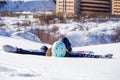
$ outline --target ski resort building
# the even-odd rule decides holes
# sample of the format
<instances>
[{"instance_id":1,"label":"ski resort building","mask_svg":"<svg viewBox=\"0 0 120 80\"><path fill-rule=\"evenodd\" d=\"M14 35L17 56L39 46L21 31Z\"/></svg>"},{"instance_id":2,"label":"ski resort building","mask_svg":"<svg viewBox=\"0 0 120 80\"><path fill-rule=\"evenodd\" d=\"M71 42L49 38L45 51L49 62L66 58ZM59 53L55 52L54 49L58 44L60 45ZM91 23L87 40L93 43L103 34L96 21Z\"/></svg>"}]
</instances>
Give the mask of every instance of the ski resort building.
<instances>
[{"instance_id":1,"label":"ski resort building","mask_svg":"<svg viewBox=\"0 0 120 80\"><path fill-rule=\"evenodd\" d=\"M79 10L80 6L79 7L80 3L80 0L57 0L56 3L56 12L59 14L71 15L75 15L78 14L80 9Z\"/></svg>"},{"instance_id":2,"label":"ski resort building","mask_svg":"<svg viewBox=\"0 0 120 80\"><path fill-rule=\"evenodd\" d=\"M120 15L120 0L113 0L112 3L112 14Z\"/></svg>"},{"instance_id":3,"label":"ski resort building","mask_svg":"<svg viewBox=\"0 0 120 80\"><path fill-rule=\"evenodd\" d=\"M56 12L59 13L66 15L71 15L86 14L120 14L120 0L56 0Z\"/></svg>"},{"instance_id":4,"label":"ski resort building","mask_svg":"<svg viewBox=\"0 0 120 80\"><path fill-rule=\"evenodd\" d=\"M80 11L80 13L85 14L99 14L100 13L101 14L106 13L104 14L109 13L110 15L111 11L111 0L81 0Z\"/></svg>"}]
</instances>

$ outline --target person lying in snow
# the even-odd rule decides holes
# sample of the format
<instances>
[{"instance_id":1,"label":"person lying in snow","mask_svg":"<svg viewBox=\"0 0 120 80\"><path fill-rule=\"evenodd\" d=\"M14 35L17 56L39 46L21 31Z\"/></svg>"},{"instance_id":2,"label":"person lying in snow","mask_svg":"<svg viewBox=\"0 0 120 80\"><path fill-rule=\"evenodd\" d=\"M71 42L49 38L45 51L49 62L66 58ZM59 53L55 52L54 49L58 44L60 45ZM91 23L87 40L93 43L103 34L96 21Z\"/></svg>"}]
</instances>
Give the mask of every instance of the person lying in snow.
<instances>
[{"instance_id":1,"label":"person lying in snow","mask_svg":"<svg viewBox=\"0 0 120 80\"><path fill-rule=\"evenodd\" d=\"M46 54L46 52L48 48L45 46L43 46L39 49L41 50L27 50L20 48L14 47L10 45L4 45L3 47L4 51L13 53L26 54L38 55L42 55L45 56Z\"/></svg>"},{"instance_id":2,"label":"person lying in snow","mask_svg":"<svg viewBox=\"0 0 120 80\"><path fill-rule=\"evenodd\" d=\"M23 54L28 54L37 55L48 56L63 57L80 57L95 58L112 58L113 55L112 54L100 55L95 55L94 52L90 51L85 52L87 51L72 51L71 43L70 42L67 37L63 37L63 38L55 42L54 43L51 48L49 48L46 46L42 46L39 51L35 50L27 50L20 48L14 47L10 45L4 45L3 48L6 52L9 52Z\"/></svg>"}]
</instances>

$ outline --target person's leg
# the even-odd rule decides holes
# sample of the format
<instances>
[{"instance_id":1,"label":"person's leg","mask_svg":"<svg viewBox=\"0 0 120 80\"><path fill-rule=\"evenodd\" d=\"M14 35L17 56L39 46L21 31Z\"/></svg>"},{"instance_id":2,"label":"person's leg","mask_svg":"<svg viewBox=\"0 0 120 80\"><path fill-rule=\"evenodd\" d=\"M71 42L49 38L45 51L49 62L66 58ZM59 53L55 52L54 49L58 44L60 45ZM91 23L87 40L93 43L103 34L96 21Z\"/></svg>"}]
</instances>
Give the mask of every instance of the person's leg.
<instances>
[{"instance_id":1,"label":"person's leg","mask_svg":"<svg viewBox=\"0 0 120 80\"><path fill-rule=\"evenodd\" d=\"M47 54L44 52L35 52L31 53L34 55L38 55L45 56Z\"/></svg>"},{"instance_id":2,"label":"person's leg","mask_svg":"<svg viewBox=\"0 0 120 80\"><path fill-rule=\"evenodd\" d=\"M46 53L44 52L32 51L26 50L19 48L17 48L17 53L22 54L27 54L36 55L40 55L45 56Z\"/></svg>"},{"instance_id":3,"label":"person's leg","mask_svg":"<svg viewBox=\"0 0 120 80\"><path fill-rule=\"evenodd\" d=\"M46 52L47 48L48 47L44 46L39 50L41 51L32 50L34 51L27 50L20 48L14 47L10 45L3 45L3 50L7 52L16 53L22 54L26 54L39 55L44 55L42 56L46 55Z\"/></svg>"},{"instance_id":4,"label":"person's leg","mask_svg":"<svg viewBox=\"0 0 120 80\"><path fill-rule=\"evenodd\" d=\"M78 52L70 52L70 57L76 57L89 58L102 58L102 55L98 55L88 54L82 53L82 54Z\"/></svg>"},{"instance_id":5,"label":"person's leg","mask_svg":"<svg viewBox=\"0 0 120 80\"><path fill-rule=\"evenodd\" d=\"M25 50L21 48L17 48L17 52L15 53L24 54L32 54L34 53L28 50Z\"/></svg>"}]
</instances>

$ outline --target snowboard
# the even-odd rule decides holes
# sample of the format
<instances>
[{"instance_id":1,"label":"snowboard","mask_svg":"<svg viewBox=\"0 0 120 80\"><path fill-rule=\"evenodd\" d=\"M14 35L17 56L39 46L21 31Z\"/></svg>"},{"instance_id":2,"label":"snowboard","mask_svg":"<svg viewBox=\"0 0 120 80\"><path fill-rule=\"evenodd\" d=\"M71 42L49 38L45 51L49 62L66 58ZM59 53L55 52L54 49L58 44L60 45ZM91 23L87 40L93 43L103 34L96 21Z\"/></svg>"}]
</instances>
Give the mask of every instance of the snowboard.
<instances>
[{"instance_id":1,"label":"snowboard","mask_svg":"<svg viewBox=\"0 0 120 80\"><path fill-rule=\"evenodd\" d=\"M98 55L92 51L72 51L72 52L70 52L70 56L69 57L78 57L78 58L109 58L109 59L113 57L113 54ZM54 50L52 51L55 52L55 54L51 56L55 56L55 57L64 57L66 52L63 48L65 48L65 46L62 45L60 42L61 45L58 46L57 47L55 46ZM3 50L7 52L15 53L17 49L17 48L10 45L3 45ZM42 57L43 53L40 52L38 51L37 53L36 51L26 51L24 50L24 54L33 54L33 55L41 55ZM64 54L60 54L61 53L61 49L63 51L64 50L64 52L63 52ZM19 55L21 53L23 54L23 52L22 52L23 50L21 49L22 50L21 52L19 52ZM56 49L60 51L56 51ZM56 56L56 53L57 53L57 56ZM35 52L36 54L34 54ZM57 44L58 45L58 43ZM61 45L62 45L62 46Z\"/></svg>"},{"instance_id":2,"label":"snowboard","mask_svg":"<svg viewBox=\"0 0 120 80\"><path fill-rule=\"evenodd\" d=\"M70 52L70 57L75 57L88 58L112 58L113 56L113 54L107 53L109 54L101 55L96 54L92 51L72 51L74 52Z\"/></svg>"}]
</instances>

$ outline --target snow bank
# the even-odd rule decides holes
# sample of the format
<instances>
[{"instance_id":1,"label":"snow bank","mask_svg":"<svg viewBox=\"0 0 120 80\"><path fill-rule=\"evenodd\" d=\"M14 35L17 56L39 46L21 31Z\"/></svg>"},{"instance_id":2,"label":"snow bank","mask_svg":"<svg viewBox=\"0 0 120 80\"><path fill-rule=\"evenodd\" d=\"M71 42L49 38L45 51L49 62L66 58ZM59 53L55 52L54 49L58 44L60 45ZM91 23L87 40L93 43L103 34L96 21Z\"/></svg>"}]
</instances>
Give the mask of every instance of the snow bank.
<instances>
[{"instance_id":1,"label":"snow bank","mask_svg":"<svg viewBox=\"0 0 120 80\"><path fill-rule=\"evenodd\" d=\"M12 37L18 39L16 38L20 39L18 38L25 39L32 41L41 43L40 39L34 34L30 33L32 32L35 33L35 31L28 32L24 31L16 31L18 32L9 30L2 28L0 28L0 36Z\"/></svg>"},{"instance_id":2,"label":"snow bank","mask_svg":"<svg viewBox=\"0 0 120 80\"><path fill-rule=\"evenodd\" d=\"M57 27L57 31L53 31L55 32L55 36L59 36L60 34L65 36L69 38L71 43L72 43L73 48L74 47L80 46L95 45L102 44L106 44L114 42L112 38L113 34L115 34L115 31L120 28L120 19L118 18L106 20L105 22L99 22L102 20L98 18L98 22L86 20L85 22L76 22L70 19L70 21L68 18L67 23L58 23L47 25L40 25L39 21L38 20L38 19L31 17L29 17L25 18L20 16L19 18L15 17L6 17L2 18L1 22L4 22L6 24L6 28L4 25L4 28L8 30L8 29L11 30L17 31L19 30L24 31L28 31L35 29L33 30L39 29L43 29L49 31L50 34L52 34L52 31L53 29L56 30L52 27ZM28 26L26 26L18 25L18 23L22 24L24 23L28 23L26 22L30 22L32 23ZM1 32L2 34L0 35L5 35L7 34L3 34L3 32ZM29 15L27 16L33 16L31 15L33 14Z\"/></svg>"},{"instance_id":3,"label":"snow bank","mask_svg":"<svg viewBox=\"0 0 120 80\"><path fill-rule=\"evenodd\" d=\"M109 19L108 21L97 23L99 22L95 22L89 21L83 22L77 23L79 22L74 22L74 21L70 23L64 24L58 23L60 24L53 24L55 25L59 28L59 32L64 35L68 37L70 40L72 44L72 46L76 47L79 46L95 45L101 44L105 44L113 42L112 40L112 36L117 28L120 28L120 23L119 19L115 19L116 21Z\"/></svg>"},{"instance_id":4,"label":"snow bank","mask_svg":"<svg viewBox=\"0 0 120 80\"><path fill-rule=\"evenodd\" d=\"M41 42L39 38L35 35L29 32L19 31L20 32L16 32L11 35L13 38L22 38L26 39L37 42Z\"/></svg>"},{"instance_id":5,"label":"snow bank","mask_svg":"<svg viewBox=\"0 0 120 80\"><path fill-rule=\"evenodd\" d=\"M0 36L5 36L9 37L11 33L12 32L7 31L6 29L0 28Z\"/></svg>"}]
</instances>

